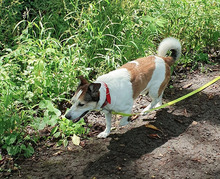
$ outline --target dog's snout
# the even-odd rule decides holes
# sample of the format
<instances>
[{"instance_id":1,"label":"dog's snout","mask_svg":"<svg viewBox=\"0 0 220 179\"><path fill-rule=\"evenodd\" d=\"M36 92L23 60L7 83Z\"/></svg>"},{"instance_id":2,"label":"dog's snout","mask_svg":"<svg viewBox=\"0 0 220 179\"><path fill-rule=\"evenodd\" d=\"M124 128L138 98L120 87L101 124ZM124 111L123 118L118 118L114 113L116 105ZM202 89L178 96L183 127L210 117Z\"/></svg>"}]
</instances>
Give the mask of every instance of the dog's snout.
<instances>
[{"instance_id":1,"label":"dog's snout","mask_svg":"<svg viewBox=\"0 0 220 179\"><path fill-rule=\"evenodd\" d=\"M65 118L70 119L71 119L71 116L68 112L65 116Z\"/></svg>"}]
</instances>

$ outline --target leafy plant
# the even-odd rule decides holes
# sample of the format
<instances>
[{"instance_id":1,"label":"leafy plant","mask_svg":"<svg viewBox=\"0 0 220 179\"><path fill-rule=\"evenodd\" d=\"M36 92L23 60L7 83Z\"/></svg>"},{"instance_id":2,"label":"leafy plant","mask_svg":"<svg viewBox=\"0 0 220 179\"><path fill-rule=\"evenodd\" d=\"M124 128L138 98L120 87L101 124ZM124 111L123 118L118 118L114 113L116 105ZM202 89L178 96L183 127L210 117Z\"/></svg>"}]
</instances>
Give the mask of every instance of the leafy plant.
<instances>
[{"instance_id":1,"label":"leafy plant","mask_svg":"<svg viewBox=\"0 0 220 179\"><path fill-rule=\"evenodd\" d=\"M56 108L54 106L51 101L47 100L44 100L39 103L39 109L41 109L43 113L43 117L35 118L34 122L32 122L32 125L35 129L40 130L41 130L48 126L53 126L57 124L59 117L61 114L61 112Z\"/></svg>"},{"instance_id":2,"label":"leafy plant","mask_svg":"<svg viewBox=\"0 0 220 179\"><path fill-rule=\"evenodd\" d=\"M79 122L75 123L72 122L72 121L65 119L67 118L62 118L58 123L58 125L53 128L51 132L51 135L55 138L59 139L59 141L57 143L58 146L62 144L63 144L65 148L68 144L69 143L68 138L73 137L75 136L73 135L80 135L80 136L84 135L89 132L88 128L82 127L86 125L86 124L82 118Z\"/></svg>"},{"instance_id":3,"label":"leafy plant","mask_svg":"<svg viewBox=\"0 0 220 179\"><path fill-rule=\"evenodd\" d=\"M2 140L2 142L5 144L2 147L2 149L6 149L8 154L14 156L19 154L23 154L25 157L29 157L33 155L34 151L34 149L31 143L29 143L25 144L25 141L28 141L30 138L31 137L27 135L27 136L23 138L19 133L14 132L9 135L5 135Z\"/></svg>"}]
</instances>

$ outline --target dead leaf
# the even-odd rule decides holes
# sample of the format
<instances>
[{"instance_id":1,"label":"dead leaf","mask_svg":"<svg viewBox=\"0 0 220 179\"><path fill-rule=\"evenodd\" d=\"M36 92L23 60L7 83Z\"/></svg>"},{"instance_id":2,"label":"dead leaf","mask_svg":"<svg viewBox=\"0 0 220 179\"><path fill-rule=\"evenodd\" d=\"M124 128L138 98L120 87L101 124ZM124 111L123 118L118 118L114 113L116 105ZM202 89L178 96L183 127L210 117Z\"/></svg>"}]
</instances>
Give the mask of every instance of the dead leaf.
<instances>
[{"instance_id":1,"label":"dead leaf","mask_svg":"<svg viewBox=\"0 0 220 179\"><path fill-rule=\"evenodd\" d=\"M157 134L150 134L149 137L152 138L157 139L162 138Z\"/></svg>"},{"instance_id":2,"label":"dead leaf","mask_svg":"<svg viewBox=\"0 0 220 179\"><path fill-rule=\"evenodd\" d=\"M192 158L191 160L195 162L199 162L200 164L201 160L198 158Z\"/></svg>"},{"instance_id":3,"label":"dead leaf","mask_svg":"<svg viewBox=\"0 0 220 179\"><path fill-rule=\"evenodd\" d=\"M181 88L185 89L190 87L191 85L192 87L192 83L190 83L185 85Z\"/></svg>"},{"instance_id":4,"label":"dead leaf","mask_svg":"<svg viewBox=\"0 0 220 179\"><path fill-rule=\"evenodd\" d=\"M140 116L136 115L131 117L131 121L137 120L136 119Z\"/></svg>"},{"instance_id":5,"label":"dead leaf","mask_svg":"<svg viewBox=\"0 0 220 179\"><path fill-rule=\"evenodd\" d=\"M81 147L85 147L86 144L85 141L81 141L80 144Z\"/></svg>"},{"instance_id":6,"label":"dead leaf","mask_svg":"<svg viewBox=\"0 0 220 179\"><path fill-rule=\"evenodd\" d=\"M187 110L185 108L184 110L184 115L187 116L188 114Z\"/></svg>"},{"instance_id":7,"label":"dead leaf","mask_svg":"<svg viewBox=\"0 0 220 179\"><path fill-rule=\"evenodd\" d=\"M194 122L193 120L192 125L197 125L199 123L195 121Z\"/></svg>"},{"instance_id":8,"label":"dead leaf","mask_svg":"<svg viewBox=\"0 0 220 179\"><path fill-rule=\"evenodd\" d=\"M145 127L155 130L159 130L157 131L163 132L155 126L151 124L146 124Z\"/></svg>"},{"instance_id":9,"label":"dead leaf","mask_svg":"<svg viewBox=\"0 0 220 179\"><path fill-rule=\"evenodd\" d=\"M212 94L208 94L208 99L210 100L214 98L214 95Z\"/></svg>"},{"instance_id":10,"label":"dead leaf","mask_svg":"<svg viewBox=\"0 0 220 179\"><path fill-rule=\"evenodd\" d=\"M119 170L121 170L123 169L119 166L115 167Z\"/></svg>"},{"instance_id":11,"label":"dead leaf","mask_svg":"<svg viewBox=\"0 0 220 179\"><path fill-rule=\"evenodd\" d=\"M55 153L54 152L53 156L57 156L61 154L62 152L63 151L59 151Z\"/></svg>"},{"instance_id":12,"label":"dead leaf","mask_svg":"<svg viewBox=\"0 0 220 179\"><path fill-rule=\"evenodd\" d=\"M78 137L78 136L74 134L72 137L72 141L74 145L79 145L80 143L80 137Z\"/></svg>"},{"instance_id":13,"label":"dead leaf","mask_svg":"<svg viewBox=\"0 0 220 179\"><path fill-rule=\"evenodd\" d=\"M183 121L179 119L175 118L173 119L182 124L183 124Z\"/></svg>"},{"instance_id":14,"label":"dead leaf","mask_svg":"<svg viewBox=\"0 0 220 179\"><path fill-rule=\"evenodd\" d=\"M160 152L159 157L163 157L163 153L162 155Z\"/></svg>"},{"instance_id":15,"label":"dead leaf","mask_svg":"<svg viewBox=\"0 0 220 179\"><path fill-rule=\"evenodd\" d=\"M114 139L114 140L118 141L120 139L117 137L112 139Z\"/></svg>"}]
</instances>

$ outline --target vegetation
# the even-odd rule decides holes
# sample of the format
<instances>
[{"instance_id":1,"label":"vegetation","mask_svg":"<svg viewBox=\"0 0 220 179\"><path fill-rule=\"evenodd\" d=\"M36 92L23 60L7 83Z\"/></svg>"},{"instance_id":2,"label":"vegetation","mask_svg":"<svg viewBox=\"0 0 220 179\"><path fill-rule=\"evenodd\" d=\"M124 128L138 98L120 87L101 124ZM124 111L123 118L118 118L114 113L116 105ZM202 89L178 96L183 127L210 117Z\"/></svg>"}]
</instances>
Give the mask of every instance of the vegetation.
<instances>
[{"instance_id":1,"label":"vegetation","mask_svg":"<svg viewBox=\"0 0 220 179\"><path fill-rule=\"evenodd\" d=\"M69 100L71 93L75 88L77 81L76 76L83 75L92 79L101 74L109 71L130 60L155 53L159 42L165 37L172 36L180 39L183 46L183 56L180 61L184 64L201 62L214 63L207 57L211 50L217 50L219 43L219 14L220 2L216 0L196 0L192 1L186 0L180 1L172 0L166 1L160 0L156 1L134 0L101 0L97 1L91 0L54 0L40 1L18 0L2 0L0 4L0 107L0 145L4 154L15 156L23 155L29 158L34 152L34 146L39 140L38 131L50 126L52 127L51 136L59 139L58 144L68 145L68 138L74 134L82 135L88 132L83 128L85 124L82 119L78 125L64 119L58 104L62 101Z\"/></svg>"}]
</instances>

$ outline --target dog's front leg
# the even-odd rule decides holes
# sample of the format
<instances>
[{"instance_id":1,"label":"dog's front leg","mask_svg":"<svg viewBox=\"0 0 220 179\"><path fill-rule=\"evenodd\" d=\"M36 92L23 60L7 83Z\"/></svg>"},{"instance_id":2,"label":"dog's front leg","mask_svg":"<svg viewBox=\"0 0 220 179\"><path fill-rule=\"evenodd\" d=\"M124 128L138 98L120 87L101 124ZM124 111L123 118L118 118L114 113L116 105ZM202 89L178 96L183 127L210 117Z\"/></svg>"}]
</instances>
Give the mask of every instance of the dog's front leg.
<instances>
[{"instance_id":1,"label":"dog's front leg","mask_svg":"<svg viewBox=\"0 0 220 179\"><path fill-rule=\"evenodd\" d=\"M100 138L105 138L110 134L111 128L111 124L112 114L108 112L105 113L106 123L106 127L104 131L100 133L97 137Z\"/></svg>"}]
</instances>

